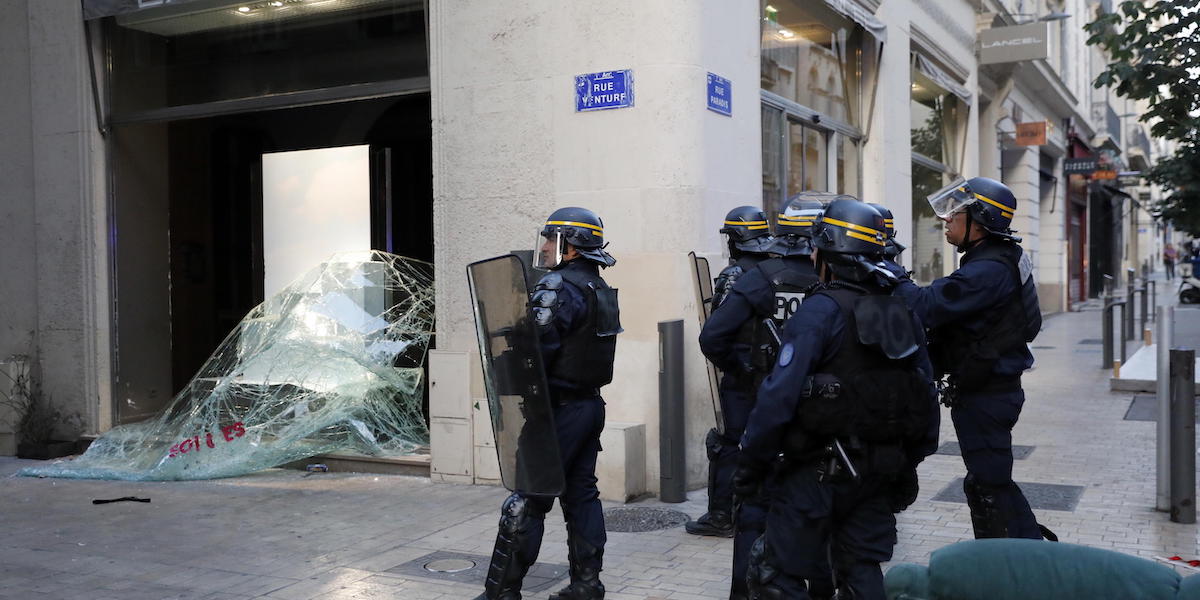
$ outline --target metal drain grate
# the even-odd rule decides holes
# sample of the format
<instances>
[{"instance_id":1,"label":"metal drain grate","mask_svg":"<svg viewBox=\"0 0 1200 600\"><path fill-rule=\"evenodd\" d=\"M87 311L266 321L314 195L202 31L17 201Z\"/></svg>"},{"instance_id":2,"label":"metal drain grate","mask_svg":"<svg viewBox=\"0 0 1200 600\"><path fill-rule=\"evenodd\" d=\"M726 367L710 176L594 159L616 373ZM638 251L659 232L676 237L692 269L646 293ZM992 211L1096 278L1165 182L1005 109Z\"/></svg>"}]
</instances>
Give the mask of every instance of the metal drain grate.
<instances>
[{"instance_id":1,"label":"metal drain grate","mask_svg":"<svg viewBox=\"0 0 1200 600\"><path fill-rule=\"evenodd\" d=\"M1083 486L1017 482L1032 509L1041 510L1074 511L1084 490ZM966 499L962 488L963 484L963 478L957 478L931 499L935 501L966 503Z\"/></svg>"},{"instance_id":2,"label":"metal drain grate","mask_svg":"<svg viewBox=\"0 0 1200 600\"><path fill-rule=\"evenodd\" d=\"M689 519L688 515L679 511L668 509L644 507L620 507L604 510L605 530L615 532L643 532L667 529L681 525Z\"/></svg>"},{"instance_id":3,"label":"metal drain grate","mask_svg":"<svg viewBox=\"0 0 1200 600\"><path fill-rule=\"evenodd\" d=\"M1135 395L1132 400L1124 416L1124 420L1156 422L1158 413L1157 398L1153 395ZM1197 403L1197 421L1200 422L1200 400Z\"/></svg>"},{"instance_id":4,"label":"metal drain grate","mask_svg":"<svg viewBox=\"0 0 1200 600\"><path fill-rule=\"evenodd\" d=\"M961 449L958 442L952 441L941 444L935 454L945 455L961 456ZM1014 445L1012 447L1013 459L1018 460L1027 458L1034 450L1036 446Z\"/></svg>"},{"instance_id":5,"label":"metal drain grate","mask_svg":"<svg viewBox=\"0 0 1200 600\"><path fill-rule=\"evenodd\" d=\"M389 573L411 577L455 582L478 587L482 591L490 563L490 557L443 551L437 551L409 561L386 570ZM550 564L538 562L529 570L524 580L523 590L532 593L547 591L568 574L568 566L561 564Z\"/></svg>"}]
</instances>

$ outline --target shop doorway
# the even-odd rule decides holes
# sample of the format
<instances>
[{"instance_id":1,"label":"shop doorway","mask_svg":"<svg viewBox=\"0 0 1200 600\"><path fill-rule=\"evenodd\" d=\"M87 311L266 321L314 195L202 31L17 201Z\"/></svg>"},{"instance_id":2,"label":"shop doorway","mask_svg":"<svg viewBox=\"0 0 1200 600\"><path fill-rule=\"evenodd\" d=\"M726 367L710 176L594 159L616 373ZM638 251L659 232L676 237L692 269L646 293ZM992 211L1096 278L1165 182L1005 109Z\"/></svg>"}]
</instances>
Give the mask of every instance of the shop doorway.
<instances>
[{"instance_id":1,"label":"shop doorway","mask_svg":"<svg viewBox=\"0 0 1200 600\"><path fill-rule=\"evenodd\" d=\"M315 232L290 231L280 205L264 202L264 179L285 157L314 156L354 148L343 202L354 205L344 225L368 247L427 261L433 258L431 134L429 94L419 94L157 123L124 125L113 130L113 240L117 339L116 416L118 424L141 420L158 412L182 389L231 329L281 281L290 281L291 271L305 267L280 263L275 251Z\"/></svg>"}]
</instances>

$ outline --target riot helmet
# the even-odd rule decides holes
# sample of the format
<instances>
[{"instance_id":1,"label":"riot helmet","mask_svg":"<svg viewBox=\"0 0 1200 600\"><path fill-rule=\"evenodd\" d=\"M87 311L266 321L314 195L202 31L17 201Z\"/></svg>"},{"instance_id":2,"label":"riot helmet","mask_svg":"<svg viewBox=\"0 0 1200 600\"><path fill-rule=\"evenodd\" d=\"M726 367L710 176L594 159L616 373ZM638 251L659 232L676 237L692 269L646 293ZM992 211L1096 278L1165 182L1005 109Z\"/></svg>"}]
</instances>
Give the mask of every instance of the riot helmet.
<instances>
[{"instance_id":1,"label":"riot helmet","mask_svg":"<svg viewBox=\"0 0 1200 600\"><path fill-rule=\"evenodd\" d=\"M770 231L769 222L764 211L760 208L749 206L740 206L730 211L725 217L722 228L718 231L727 236L727 242L731 253L741 252L764 253L773 241Z\"/></svg>"},{"instance_id":2,"label":"riot helmet","mask_svg":"<svg viewBox=\"0 0 1200 600\"><path fill-rule=\"evenodd\" d=\"M839 199L829 204L818 219L812 228L812 244L818 250L817 257L818 265L825 264L838 278L858 282L868 281L877 273L894 280L891 273L876 265L882 257L886 247L884 218L871 206L853 199Z\"/></svg>"},{"instance_id":3,"label":"riot helmet","mask_svg":"<svg viewBox=\"0 0 1200 600\"><path fill-rule=\"evenodd\" d=\"M970 246L971 223L977 223L992 236L1019 242L1020 238L1016 236L1010 226L1016 209L1017 203L1015 196L1005 184L989 178L977 177L967 180L960 179L926 197L936 216L949 221L958 212L966 212L968 217L966 237L960 249Z\"/></svg>"},{"instance_id":4,"label":"riot helmet","mask_svg":"<svg viewBox=\"0 0 1200 600\"><path fill-rule=\"evenodd\" d=\"M847 196L826 192L807 190L791 196L777 217L776 228L776 239L770 251L781 256L793 256L798 255L807 256L813 254L810 240L812 236L812 228L817 217L826 204L837 198L850 198Z\"/></svg>"},{"instance_id":5,"label":"riot helmet","mask_svg":"<svg viewBox=\"0 0 1200 600\"><path fill-rule=\"evenodd\" d=\"M883 205L875 203L867 203L867 205L875 209L884 218L885 238L885 248L883 253L886 257L894 259L907 248L895 240L895 236L894 217L892 211Z\"/></svg>"},{"instance_id":6,"label":"riot helmet","mask_svg":"<svg viewBox=\"0 0 1200 600\"><path fill-rule=\"evenodd\" d=\"M555 210L547 219L539 234L535 252L534 268L553 270L565 265L564 257L568 252L568 245L574 248L579 256L605 267L613 266L617 261L604 250L603 223L599 216L591 210L575 207L566 207Z\"/></svg>"}]
</instances>

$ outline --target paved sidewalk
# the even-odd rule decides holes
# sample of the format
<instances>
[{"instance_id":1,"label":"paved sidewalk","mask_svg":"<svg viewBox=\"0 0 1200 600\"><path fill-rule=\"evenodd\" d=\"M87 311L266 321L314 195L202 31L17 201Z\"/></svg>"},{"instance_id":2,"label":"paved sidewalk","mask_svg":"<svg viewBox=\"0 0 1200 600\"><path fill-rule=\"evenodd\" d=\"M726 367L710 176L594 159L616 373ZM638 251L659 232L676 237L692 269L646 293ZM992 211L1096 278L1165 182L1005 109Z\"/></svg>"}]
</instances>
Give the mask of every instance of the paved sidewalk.
<instances>
[{"instance_id":1,"label":"paved sidewalk","mask_svg":"<svg viewBox=\"0 0 1200 600\"><path fill-rule=\"evenodd\" d=\"M30 461L0 458L0 599L122 599L204 598L305 600L474 598L480 586L438 579L429 571L401 569L402 564L441 551L485 558L490 555L499 507L507 492L499 488L434 484L423 478L339 473L313 474L276 469L240 478L201 482L144 483L16 478L6 477ZM1034 447L1027 458L1016 461L1016 481L1079 487L1077 501L1071 510L1034 509L1039 519L1067 541L1143 556L1198 555L1198 526L1169 523L1168 515L1155 511L1154 422L1123 420L1134 394L1108 391L1108 371L1099 368L1099 345L1080 342L1101 337L1099 310L1052 315L1034 345L1038 366L1026 376L1027 402L1013 442ZM610 533L603 577L611 599L722 599L727 596L731 540L688 536L679 526L646 533ZM901 515L896 561L926 562L934 549L972 536L966 504L931 500L966 473L958 456L937 454L920 467L921 495L912 508ZM565 534L557 507L549 517L541 563L566 564ZM650 501L630 506L668 508L696 516L704 511L704 490L697 490L685 504L667 505ZM1200 323L1200 309L1179 309L1176 313L1189 337ZM151 497L152 503L91 504L92 499L131 496ZM956 440L947 414L943 414L942 441ZM1199 340L1177 334L1176 342L1195 345ZM546 590L526 597L545 598Z\"/></svg>"}]
</instances>

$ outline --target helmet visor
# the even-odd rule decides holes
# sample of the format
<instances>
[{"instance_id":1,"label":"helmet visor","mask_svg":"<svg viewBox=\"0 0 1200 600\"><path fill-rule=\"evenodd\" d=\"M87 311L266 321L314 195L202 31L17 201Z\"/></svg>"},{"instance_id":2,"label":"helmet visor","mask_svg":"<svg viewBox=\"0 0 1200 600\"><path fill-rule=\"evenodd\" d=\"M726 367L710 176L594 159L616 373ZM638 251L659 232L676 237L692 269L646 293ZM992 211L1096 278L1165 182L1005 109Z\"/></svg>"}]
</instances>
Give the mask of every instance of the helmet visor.
<instances>
[{"instance_id":1,"label":"helmet visor","mask_svg":"<svg viewBox=\"0 0 1200 600\"><path fill-rule=\"evenodd\" d=\"M561 264L566 248L566 239L561 230L553 230L540 232L535 242L533 267L537 269L550 270L555 268Z\"/></svg>"},{"instance_id":2,"label":"helmet visor","mask_svg":"<svg viewBox=\"0 0 1200 600\"><path fill-rule=\"evenodd\" d=\"M936 216L945 220L978 200L965 179L959 178L954 182L928 196L927 200Z\"/></svg>"}]
</instances>

